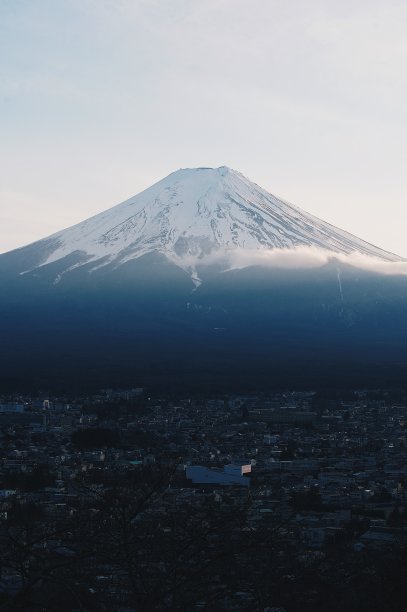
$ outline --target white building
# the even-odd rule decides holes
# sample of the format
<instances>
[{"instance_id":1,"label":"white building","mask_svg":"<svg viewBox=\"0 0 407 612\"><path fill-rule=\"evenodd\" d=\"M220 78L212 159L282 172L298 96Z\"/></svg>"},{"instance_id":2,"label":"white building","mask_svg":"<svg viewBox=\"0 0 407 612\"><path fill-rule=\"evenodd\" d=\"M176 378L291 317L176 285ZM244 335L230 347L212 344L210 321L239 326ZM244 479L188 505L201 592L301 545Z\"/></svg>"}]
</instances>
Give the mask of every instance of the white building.
<instances>
[{"instance_id":1,"label":"white building","mask_svg":"<svg viewBox=\"0 0 407 612\"><path fill-rule=\"evenodd\" d=\"M242 465L240 464L231 464L224 466L223 470L218 468L209 468L202 466L187 466L186 471L186 478L197 484L217 484L225 486L250 486L250 478L243 475L251 472L251 464Z\"/></svg>"}]
</instances>

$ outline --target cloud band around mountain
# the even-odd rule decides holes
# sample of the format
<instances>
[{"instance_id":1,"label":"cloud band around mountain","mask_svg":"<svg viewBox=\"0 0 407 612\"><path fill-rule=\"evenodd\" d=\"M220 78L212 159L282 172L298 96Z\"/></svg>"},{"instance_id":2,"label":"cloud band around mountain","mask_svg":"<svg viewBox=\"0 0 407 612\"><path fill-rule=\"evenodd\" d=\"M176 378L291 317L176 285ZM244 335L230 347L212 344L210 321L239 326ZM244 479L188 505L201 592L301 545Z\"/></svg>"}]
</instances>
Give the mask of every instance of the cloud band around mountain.
<instances>
[{"instance_id":1,"label":"cloud band around mountain","mask_svg":"<svg viewBox=\"0 0 407 612\"><path fill-rule=\"evenodd\" d=\"M204 256L195 256L187 255L181 258L176 258L175 263L184 267L196 269L203 266L220 265L226 270L241 269L253 266L282 269L302 269L317 268L336 261L365 271L385 275L407 275L407 261L385 261L373 256L369 256L356 252L347 254L343 253L337 253L314 247L299 246L293 249L246 249L240 248L215 250Z\"/></svg>"}]
</instances>

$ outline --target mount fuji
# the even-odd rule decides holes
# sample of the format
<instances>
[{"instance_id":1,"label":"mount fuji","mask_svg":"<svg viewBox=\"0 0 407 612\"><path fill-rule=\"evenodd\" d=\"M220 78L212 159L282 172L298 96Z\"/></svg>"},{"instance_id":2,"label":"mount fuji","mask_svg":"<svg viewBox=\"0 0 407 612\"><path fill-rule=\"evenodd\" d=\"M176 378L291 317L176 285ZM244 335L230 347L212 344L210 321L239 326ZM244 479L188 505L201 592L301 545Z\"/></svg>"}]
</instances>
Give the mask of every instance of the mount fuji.
<instances>
[{"instance_id":1,"label":"mount fuji","mask_svg":"<svg viewBox=\"0 0 407 612\"><path fill-rule=\"evenodd\" d=\"M196 265L203 264L221 253L232 255L234 250L247 250L294 249L300 247L313 247L337 254L359 253L386 261L402 261L398 256L382 250L303 211L299 208L274 196L248 180L241 174L226 167L178 170L136 196L85 221L20 250L22 257L26 253L30 268L19 272L23 274L56 262L61 262L60 274L54 281L59 282L64 274L86 265L88 273L109 265L118 266L152 252L161 254L180 267L189 271Z\"/></svg>"},{"instance_id":2,"label":"mount fuji","mask_svg":"<svg viewBox=\"0 0 407 612\"><path fill-rule=\"evenodd\" d=\"M80 223L20 249L0 255L0 339L3 349L0 355L1 379L6 386L71 387L124 384L178 386L188 388L249 388L276 385L367 384L378 376L389 384L399 384L406 370L407 310L407 261L333 226L276 197L227 167L178 170L131 199Z\"/></svg>"}]
</instances>

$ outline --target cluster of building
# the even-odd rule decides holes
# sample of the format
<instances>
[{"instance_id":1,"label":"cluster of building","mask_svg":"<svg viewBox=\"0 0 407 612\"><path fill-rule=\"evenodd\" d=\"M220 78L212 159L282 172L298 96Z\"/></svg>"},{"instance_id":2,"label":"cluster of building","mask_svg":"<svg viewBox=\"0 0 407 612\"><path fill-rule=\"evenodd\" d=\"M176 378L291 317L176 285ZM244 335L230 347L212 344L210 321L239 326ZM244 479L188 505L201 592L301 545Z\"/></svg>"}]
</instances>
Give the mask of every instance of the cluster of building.
<instances>
[{"instance_id":1,"label":"cluster of building","mask_svg":"<svg viewBox=\"0 0 407 612\"><path fill-rule=\"evenodd\" d=\"M14 396L0 398L0 518L3 525L12 520L15 509L34 504L41 509L45 519L75 513L81 494L73 484L86 473L88 484L100 489L107 480L106 475L163 469L169 476L158 507L140 518L147 521L158 513L160 521L177 504L186 509L209 497L221 507L246 506L246 530L275 534L275 555L280 555L285 571L289 562L299 567L324 560L325 572L334 571L330 555L335 554L335 573L340 563L338 556L350 571L363 555L383 553L394 558L407 542L407 398L395 402L384 394L362 391L350 394L350 398L323 399L310 392L279 393L249 397L231 396L213 399L171 399L148 397L141 388L122 391L105 390L90 397L67 398ZM3 570L0 590L18 590L20 577ZM233 610L233 596L226 608ZM243 587L238 596L246 597Z\"/></svg>"}]
</instances>

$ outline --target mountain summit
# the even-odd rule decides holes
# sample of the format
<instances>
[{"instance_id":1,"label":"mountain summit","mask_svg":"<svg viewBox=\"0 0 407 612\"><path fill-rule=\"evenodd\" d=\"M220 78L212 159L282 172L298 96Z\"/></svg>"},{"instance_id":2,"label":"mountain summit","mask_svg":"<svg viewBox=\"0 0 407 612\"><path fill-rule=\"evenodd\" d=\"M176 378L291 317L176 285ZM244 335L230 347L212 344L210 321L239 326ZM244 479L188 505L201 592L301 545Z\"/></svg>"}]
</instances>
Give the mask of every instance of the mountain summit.
<instances>
[{"instance_id":1,"label":"mountain summit","mask_svg":"<svg viewBox=\"0 0 407 612\"><path fill-rule=\"evenodd\" d=\"M203 264L208 255L237 249L254 250L287 249L302 247L313 247L337 254L359 253L386 261L400 261L399 257L378 248L309 214L297 207L272 195L237 172L226 167L212 168L181 169L171 174L144 191L122 203L89 219L29 246L31 266L25 272L60 261L66 262L60 269L58 279L68 272L85 265L89 271L108 265L118 266L152 252L163 254L174 263L193 274L195 263Z\"/></svg>"}]
</instances>

